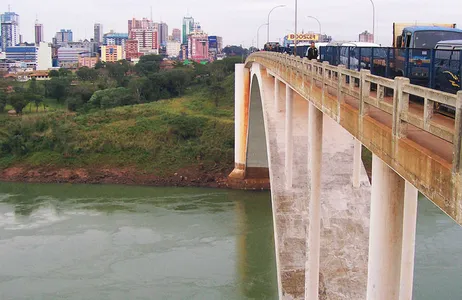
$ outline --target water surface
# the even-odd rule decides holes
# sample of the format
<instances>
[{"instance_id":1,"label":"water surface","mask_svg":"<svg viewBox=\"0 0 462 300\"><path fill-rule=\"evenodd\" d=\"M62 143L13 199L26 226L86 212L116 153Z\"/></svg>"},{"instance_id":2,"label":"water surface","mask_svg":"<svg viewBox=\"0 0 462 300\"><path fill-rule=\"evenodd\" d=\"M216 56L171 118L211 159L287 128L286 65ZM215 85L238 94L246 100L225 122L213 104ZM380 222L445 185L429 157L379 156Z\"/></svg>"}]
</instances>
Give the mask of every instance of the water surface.
<instances>
[{"instance_id":1,"label":"water surface","mask_svg":"<svg viewBox=\"0 0 462 300\"><path fill-rule=\"evenodd\" d=\"M0 299L254 299L277 299L277 287L270 193L188 188L160 188L116 186L18 184L0 182ZM432 300L437 299L462 299L462 229L426 199L420 199L417 227L414 299Z\"/></svg>"}]
</instances>

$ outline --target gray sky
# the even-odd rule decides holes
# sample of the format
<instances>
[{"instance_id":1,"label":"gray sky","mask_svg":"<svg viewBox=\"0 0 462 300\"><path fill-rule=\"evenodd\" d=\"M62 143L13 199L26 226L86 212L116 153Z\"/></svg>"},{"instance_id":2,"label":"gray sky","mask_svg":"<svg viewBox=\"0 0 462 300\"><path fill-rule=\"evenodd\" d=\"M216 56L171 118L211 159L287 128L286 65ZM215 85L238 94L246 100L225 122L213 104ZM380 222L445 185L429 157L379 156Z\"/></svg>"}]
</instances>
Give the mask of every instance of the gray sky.
<instances>
[{"instance_id":1,"label":"gray sky","mask_svg":"<svg viewBox=\"0 0 462 300\"><path fill-rule=\"evenodd\" d=\"M73 30L75 39L93 37L93 23L98 22L103 24L104 33L112 29L118 32L127 32L127 20L133 18L150 17L150 6L153 6L153 21L165 21L169 26L169 33L174 28L181 28L182 18L188 12L201 24L203 29L211 35L223 36L225 44L243 44L247 47L256 42L257 27L266 22L269 10L276 5L285 4L286 8L280 8L274 11L271 16L270 40L277 41L294 28L294 0L223 0L179 0L157 1L138 0L134 1L122 0L39 0L1 0L0 11L7 11L9 1L12 10L20 15L20 30L26 41L33 41L36 14L40 22L44 24L46 41L50 41L55 32L62 28ZM299 0L298 5L299 16L298 27L307 31L318 31L318 25L315 20L306 18L307 14L314 16L321 20L323 33L331 35L337 40L357 40L359 33L365 30L372 31L372 6L369 0L327 0L323 1ZM462 0L440 0L436 2L428 0L375 0L376 12L376 42L388 47L392 42L392 22L428 22L457 23L459 28L462 28ZM266 27L260 29L260 47L266 40Z\"/></svg>"}]
</instances>

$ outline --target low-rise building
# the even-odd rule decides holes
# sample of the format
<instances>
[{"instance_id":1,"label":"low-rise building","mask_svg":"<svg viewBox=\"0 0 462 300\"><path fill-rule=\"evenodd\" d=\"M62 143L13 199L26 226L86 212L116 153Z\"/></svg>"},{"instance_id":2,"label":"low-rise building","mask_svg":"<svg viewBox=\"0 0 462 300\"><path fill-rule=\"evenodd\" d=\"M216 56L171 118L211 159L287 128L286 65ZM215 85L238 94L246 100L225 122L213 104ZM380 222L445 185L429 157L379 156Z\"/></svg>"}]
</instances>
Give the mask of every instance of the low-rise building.
<instances>
[{"instance_id":1,"label":"low-rise building","mask_svg":"<svg viewBox=\"0 0 462 300\"><path fill-rule=\"evenodd\" d=\"M31 45L19 46L7 47L5 52L5 56L6 60L11 61L18 62L24 64L27 68L31 68L34 70L48 70L52 65L51 51L51 47L47 42L42 42L38 45L29 46Z\"/></svg>"},{"instance_id":2,"label":"low-rise building","mask_svg":"<svg viewBox=\"0 0 462 300\"><path fill-rule=\"evenodd\" d=\"M125 58L124 51L125 50L121 47L123 46L115 45L105 45L101 46L101 60L104 62L116 62Z\"/></svg>"},{"instance_id":3,"label":"low-rise building","mask_svg":"<svg viewBox=\"0 0 462 300\"><path fill-rule=\"evenodd\" d=\"M138 40L129 40L126 42L125 55L126 59L132 61L136 60L134 59L139 59L144 54L139 51L139 45Z\"/></svg>"},{"instance_id":4,"label":"low-rise building","mask_svg":"<svg viewBox=\"0 0 462 300\"><path fill-rule=\"evenodd\" d=\"M86 57L80 56L78 62L78 66L79 68L83 67L94 68L99 59L98 57Z\"/></svg>"},{"instance_id":5,"label":"low-rise building","mask_svg":"<svg viewBox=\"0 0 462 300\"><path fill-rule=\"evenodd\" d=\"M59 67L64 68L77 68L78 66L80 56L81 57L91 57L91 53L88 52L88 49L84 48L76 48L62 47L58 49L58 63Z\"/></svg>"}]
</instances>

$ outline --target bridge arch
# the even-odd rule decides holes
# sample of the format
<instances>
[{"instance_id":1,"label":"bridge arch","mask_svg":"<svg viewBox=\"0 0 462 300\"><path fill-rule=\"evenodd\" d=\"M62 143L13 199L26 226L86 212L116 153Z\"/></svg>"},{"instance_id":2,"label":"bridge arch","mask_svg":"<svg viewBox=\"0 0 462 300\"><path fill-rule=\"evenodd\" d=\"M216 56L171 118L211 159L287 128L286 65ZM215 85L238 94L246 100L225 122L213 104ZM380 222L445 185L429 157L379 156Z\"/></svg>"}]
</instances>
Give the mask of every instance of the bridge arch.
<instances>
[{"instance_id":1,"label":"bridge arch","mask_svg":"<svg viewBox=\"0 0 462 300\"><path fill-rule=\"evenodd\" d=\"M235 168L229 177L229 185L234 188L249 189L257 190L270 188L270 175L269 173L270 161L269 145L264 107L263 103L267 101L265 93L267 81L265 81L266 71L257 64L252 65L236 65L236 78L238 78L235 93L236 102L235 113L236 118L235 123L236 146L235 155ZM242 79L242 85L238 81Z\"/></svg>"},{"instance_id":2,"label":"bridge arch","mask_svg":"<svg viewBox=\"0 0 462 300\"><path fill-rule=\"evenodd\" d=\"M262 93L263 87L262 83L261 72L257 72L252 68L251 75L250 94L249 105L247 139L246 162L246 179L269 180L269 154L267 142L267 136L265 128L265 123L263 103L265 95Z\"/></svg>"}]
</instances>

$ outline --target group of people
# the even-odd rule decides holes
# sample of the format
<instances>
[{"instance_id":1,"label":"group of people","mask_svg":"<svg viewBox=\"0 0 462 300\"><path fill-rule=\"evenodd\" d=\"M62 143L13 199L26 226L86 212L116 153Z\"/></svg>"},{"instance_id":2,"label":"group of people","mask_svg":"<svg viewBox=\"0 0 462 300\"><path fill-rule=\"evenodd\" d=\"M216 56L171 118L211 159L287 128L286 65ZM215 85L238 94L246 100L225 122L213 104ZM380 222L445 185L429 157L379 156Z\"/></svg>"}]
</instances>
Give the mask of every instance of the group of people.
<instances>
[{"instance_id":1,"label":"group of people","mask_svg":"<svg viewBox=\"0 0 462 300\"><path fill-rule=\"evenodd\" d=\"M285 53L293 54L293 50L291 48L282 46L278 43L266 43L263 50L266 51ZM316 60L318 56L318 50L316 47L314 42L313 41L308 49L306 57L310 60L314 59Z\"/></svg>"}]
</instances>

